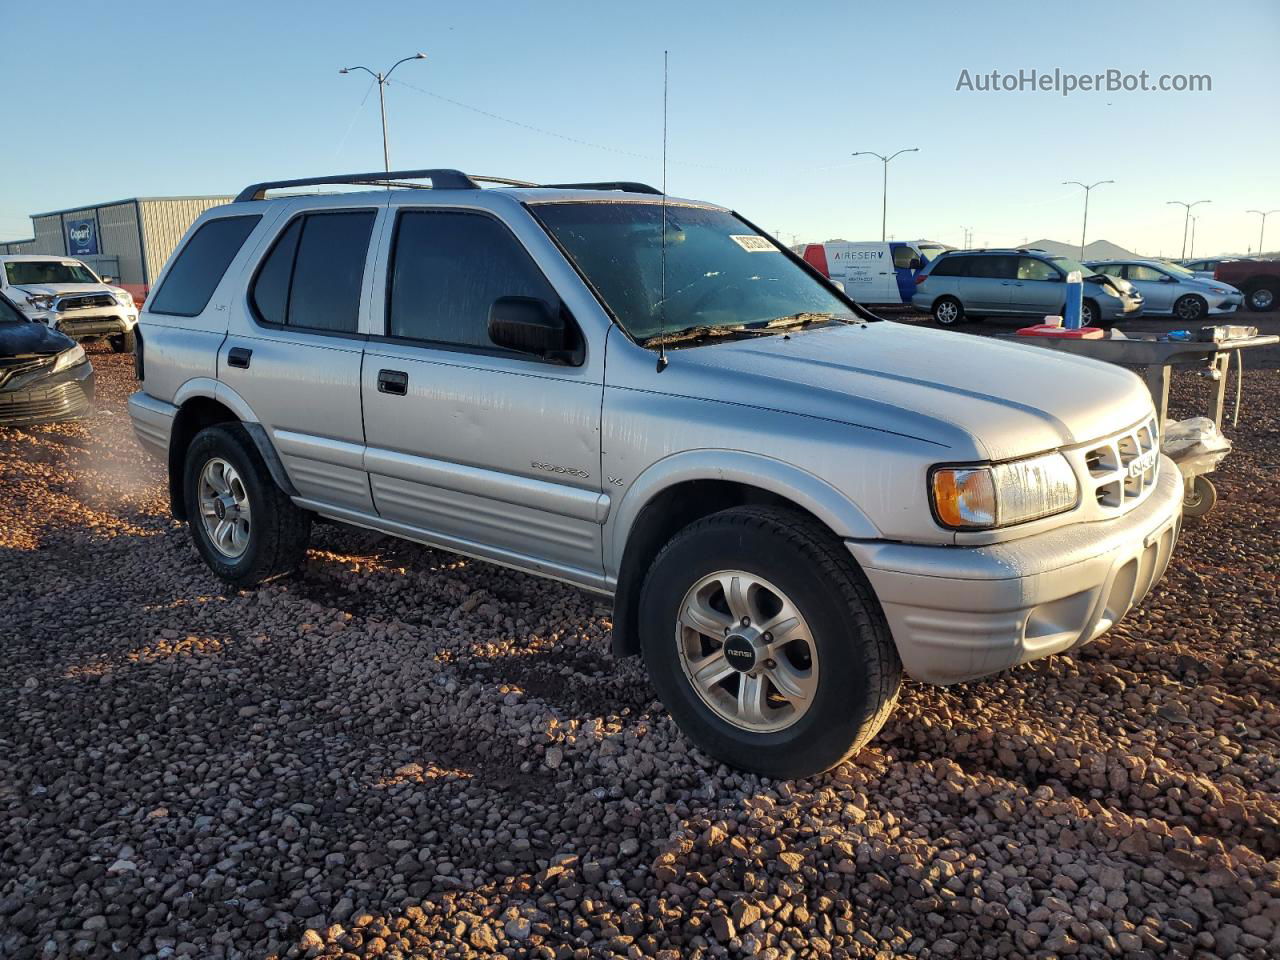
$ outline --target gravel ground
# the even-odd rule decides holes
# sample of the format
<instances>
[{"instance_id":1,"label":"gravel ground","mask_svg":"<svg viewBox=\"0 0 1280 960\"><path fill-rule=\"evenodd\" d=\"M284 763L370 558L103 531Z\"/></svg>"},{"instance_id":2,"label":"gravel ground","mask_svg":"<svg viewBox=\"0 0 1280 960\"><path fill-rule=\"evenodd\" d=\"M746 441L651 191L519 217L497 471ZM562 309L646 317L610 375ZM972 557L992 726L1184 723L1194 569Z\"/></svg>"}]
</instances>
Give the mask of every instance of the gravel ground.
<instances>
[{"instance_id":1,"label":"gravel ground","mask_svg":"<svg viewBox=\"0 0 1280 960\"><path fill-rule=\"evenodd\" d=\"M1144 605L1097 644L987 680L944 689L909 684L887 729L856 760L816 779L781 784L727 770L689 748L659 706L638 665L610 660L608 611L586 593L338 525L318 528L305 572L257 591L229 592L201 565L184 529L167 517L162 471L135 446L122 402L133 388L128 359L97 351L101 412L89 423L0 431L0 907L0 956L387 957L890 956L1178 956L1263 958L1280 954L1280 573L1277 557L1280 376L1254 364L1233 453L1217 476L1222 498L1216 514L1187 528L1168 575ZM1175 387L1176 408L1188 408L1205 382L1185 377Z\"/></svg>"}]
</instances>

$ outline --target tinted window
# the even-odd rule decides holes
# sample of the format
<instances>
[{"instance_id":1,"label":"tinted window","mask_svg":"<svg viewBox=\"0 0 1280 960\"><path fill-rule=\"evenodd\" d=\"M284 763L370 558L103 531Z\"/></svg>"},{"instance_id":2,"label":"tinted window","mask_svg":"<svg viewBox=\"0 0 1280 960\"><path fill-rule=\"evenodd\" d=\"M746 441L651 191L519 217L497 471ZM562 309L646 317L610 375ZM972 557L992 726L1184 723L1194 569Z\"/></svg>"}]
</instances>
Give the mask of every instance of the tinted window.
<instances>
[{"instance_id":1,"label":"tinted window","mask_svg":"<svg viewBox=\"0 0 1280 960\"><path fill-rule=\"evenodd\" d=\"M275 245L258 272L251 294L253 303L261 319L269 323L284 325L287 317L289 287L299 238L304 217L293 221Z\"/></svg>"},{"instance_id":2,"label":"tinted window","mask_svg":"<svg viewBox=\"0 0 1280 960\"><path fill-rule=\"evenodd\" d=\"M1054 281L1060 279L1061 275L1053 266L1041 260L1028 257L1020 257L1018 265L1018 280Z\"/></svg>"},{"instance_id":3,"label":"tinted window","mask_svg":"<svg viewBox=\"0 0 1280 960\"><path fill-rule=\"evenodd\" d=\"M560 300L525 250L503 225L489 217L471 213L412 211L400 215L394 246L387 321L387 335L462 346L492 347L487 330L489 312L494 300L504 296L536 297L555 309Z\"/></svg>"},{"instance_id":4,"label":"tinted window","mask_svg":"<svg viewBox=\"0 0 1280 960\"><path fill-rule=\"evenodd\" d=\"M298 242L288 301L287 325L331 331L355 332L358 326L359 304L368 246L375 215L374 210L307 215Z\"/></svg>"},{"instance_id":5,"label":"tinted window","mask_svg":"<svg viewBox=\"0 0 1280 960\"><path fill-rule=\"evenodd\" d=\"M148 310L153 313L195 317L203 311L230 263L260 219L257 215L219 218L207 222L199 228L178 254L158 292L149 300Z\"/></svg>"},{"instance_id":6,"label":"tinted window","mask_svg":"<svg viewBox=\"0 0 1280 960\"><path fill-rule=\"evenodd\" d=\"M1011 279L1016 276L1017 264L1017 257L1010 255L984 255L971 258L970 276L985 278Z\"/></svg>"},{"instance_id":7,"label":"tinted window","mask_svg":"<svg viewBox=\"0 0 1280 960\"><path fill-rule=\"evenodd\" d=\"M944 256L936 262L930 272L930 276L967 276L969 272L969 265L974 257L956 256L948 257Z\"/></svg>"}]
</instances>

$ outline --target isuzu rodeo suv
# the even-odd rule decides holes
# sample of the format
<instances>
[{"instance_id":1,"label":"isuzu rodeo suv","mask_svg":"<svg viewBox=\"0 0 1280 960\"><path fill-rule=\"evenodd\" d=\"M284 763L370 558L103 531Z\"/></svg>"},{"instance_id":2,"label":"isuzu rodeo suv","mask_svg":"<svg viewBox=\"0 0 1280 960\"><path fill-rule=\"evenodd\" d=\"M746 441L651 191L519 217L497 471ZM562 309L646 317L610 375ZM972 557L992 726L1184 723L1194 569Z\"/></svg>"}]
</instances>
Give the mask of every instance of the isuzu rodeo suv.
<instances>
[{"instance_id":1,"label":"isuzu rodeo suv","mask_svg":"<svg viewBox=\"0 0 1280 960\"><path fill-rule=\"evenodd\" d=\"M868 742L892 711L903 674L941 685L978 677L1091 642L1141 600L1164 572L1180 530L1182 485L1176 466L1162 456L1151 398L1139 378L1117 367L989 339L880 321L787 249L733 211L631 183L533 185L441 169L265 182L199 217L166 267L141 316L136 363L143 387L128 403L140 443L168 463L171 504L209 566L229 583L248 586L294 570L305 553L313 517L332 518L576 585L614 599L614 652L641 655L662 702L693 742L724 762L773 776L806 776L833 766ZM360 184L374 189L266 198L271 189Z\"/></svg>"}]
</instances>

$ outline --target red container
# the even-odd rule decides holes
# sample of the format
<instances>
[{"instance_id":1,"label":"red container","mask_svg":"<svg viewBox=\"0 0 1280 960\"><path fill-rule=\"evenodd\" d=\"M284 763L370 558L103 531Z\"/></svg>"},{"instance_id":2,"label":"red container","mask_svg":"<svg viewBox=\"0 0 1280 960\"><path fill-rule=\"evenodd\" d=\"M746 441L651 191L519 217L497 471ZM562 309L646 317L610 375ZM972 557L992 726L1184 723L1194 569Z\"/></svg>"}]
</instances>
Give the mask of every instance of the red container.
<instances>
[{"instance_id":1,"label":"red container","mask_svg":"<svg viewBox=\"0 0 1280 960\"><path fill-rule=\"evenodd\" d=\"M1015 335L1022 336L1037 336L1076 339L1100 339L1104 337L1104 330L1096 327L1083 327L1076 329L1068 329L1062 326L1046 324L1039 324L1018 329Z\"/></svg>"}]
</instances>

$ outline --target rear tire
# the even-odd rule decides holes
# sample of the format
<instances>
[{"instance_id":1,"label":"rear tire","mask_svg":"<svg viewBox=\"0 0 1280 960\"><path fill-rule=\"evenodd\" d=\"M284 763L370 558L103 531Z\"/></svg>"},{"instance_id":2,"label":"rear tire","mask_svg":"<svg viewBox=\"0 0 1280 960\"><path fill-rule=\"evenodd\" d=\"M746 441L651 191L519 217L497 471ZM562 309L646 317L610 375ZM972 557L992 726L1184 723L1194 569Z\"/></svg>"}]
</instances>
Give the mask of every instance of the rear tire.
<instances>
[{"instance_id":1,"label":"rear tire","mask_svg":"<svg viewBox=\"0 0 1280 960\"><path fill-rule=\"evenodd\" d=\"M112 336L108 338L112 351L116 353L134 353L136 342L136 335L134 331L129 331L124 333Z\"/></svg>"},{"instance_id":2,"label":"rear tire","mask_svg":"<svg viewBox=\"0 0 1280 960\"><path fill-rule=\"evenodd\" d=\"M896 702L903 668L873 590L837 539L811 519L789 510L746 505L716 513L686 527L666 545L652 564L641 594L641 647L652 684L679 727L698 747L727 764L770 777L808 777L829 769L860 750L883 725ZM721 678L699 683L697 676ZM748 693L760 691L753 704Z\"/></svg>"},{"instance_id":3,"label":"rear tire","mask_svg":"<svg viewBox=\"0 0 1280 960\"><path fill-rule=\"evenodd\" d=\"M1245 296L1245 301L1250 310L1256 312L1267 312L1276 308L1276 285L1265 282L1249 288Z\"/></svg>"},{"instance_id":4,"label":"rear tire","mask_svg":"<svg viewBox=\"0 0 1280 960\"><path fill-rule=\"evenodd\" d=\"M934 320L941 326L954 326L963 322L965 318L965 310L960 301L953 297L945 296L940 298L933 304L931 312Z\"/></svg>"},{"instance_id":5,"label":"rear tire","mask_svg":"<svg viewBox=\"0 0 1280 960\"><path fill-rule=\"evenodd\" d=\"M191 535L200 554L212 571L225 581L239 587L253 586L295 570L304 558L310 536L311 514L296 507L276 484L251 438L239 423L210 426L198 432L187 450L184 468L184 498Z\"/></svg>"}]
</instances>

